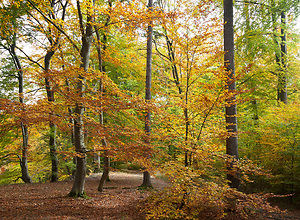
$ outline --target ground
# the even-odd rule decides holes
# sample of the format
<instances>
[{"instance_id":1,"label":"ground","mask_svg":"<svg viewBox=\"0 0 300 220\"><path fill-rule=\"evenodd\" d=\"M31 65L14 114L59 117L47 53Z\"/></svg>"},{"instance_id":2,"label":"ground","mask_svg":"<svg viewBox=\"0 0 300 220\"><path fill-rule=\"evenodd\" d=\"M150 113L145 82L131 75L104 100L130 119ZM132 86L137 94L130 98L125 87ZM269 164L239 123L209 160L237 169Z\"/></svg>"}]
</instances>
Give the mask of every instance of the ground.
<instances>
[{"instance_id":1,"label":"ground","mask_svg":"<svg viewBox=\"0 0 300 220\"><path fill-rule=\"evenodd\" d=\"M100 175L92 175L87 178L85 187L86 193L90 198L86 199L74 199L66 196L72 187L73 181L64 181L53 183L15 184L0 187L0 219L66 219L70 220L81 219L129 219L136 220L145 219L144 215L140 212L137 206L141 200L147 197L150 192L143 190L137 190L137 187L142 184L142 174L113 172L110 175L111 182L106 182L104 192L101 193L97 191ZM167 184L162 180L152 177L152 183L155 188L163 188Z\"/></svg>"},{"instance_id":2,"label":"ground","mask_svg":"<svg viewBox=\"0 0 300 220\"><path fill-rule=\"evenodd\" d=\"M86 194L90 197L87 199L80 198L76 199L67 197L73 183L72 180L53 183L16 184L0 186L0 219L66 219L70 220L85 219L102 219L107 220L111 219L120 220L144 220L145 216L140 211L139 206L142 200L146 198L150 192L136 189L142 182L142 173L131 173L111 172L110 175L111 182L106 182L104 192L101 193L97 191L100 175L93 175L89 176L86 181ZM163 180L152 177L152 183L155 189L163 189L167 184ZM286 214L283 216L275 216L267 219L300 219L297 214L295 215ZM226 216L226 220L239 220L238 215L232 214Z\"/></svg>"}]
</instances>

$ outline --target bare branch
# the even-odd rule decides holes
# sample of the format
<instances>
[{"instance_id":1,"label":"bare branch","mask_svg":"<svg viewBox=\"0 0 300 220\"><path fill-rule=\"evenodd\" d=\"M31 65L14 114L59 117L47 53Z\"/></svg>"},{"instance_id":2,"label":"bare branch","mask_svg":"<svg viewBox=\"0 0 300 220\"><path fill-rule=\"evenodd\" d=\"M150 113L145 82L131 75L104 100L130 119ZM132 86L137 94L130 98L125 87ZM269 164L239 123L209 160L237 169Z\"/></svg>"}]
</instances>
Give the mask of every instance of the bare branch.
<instances>
[{"instance_id":1,"label":"bare branch","mask_svg":"<svg viewBox=\"0 0 300 220\"><path fill-rule=\"evenodd\" d=\"M16 46L16 48L24 54L27 58L27 59L37 65L44 70L45 70L43 66L38 63L39 60L43 59L41 58L37 61L36 61L32 59L20 48Z\"/></svg>"},{"instance_id":2,"label":"bare branch","mask_svg":"<svg viewBox=\"0 0 300 220\"><path fill-rule=\"evenodd\" d=\"M50 23L59 31L64 35L65 35L65 36L77 51L80 52L80 50L76 44L69 36L66 32L61 29L61 28L45 15L44 14L41 10L36 7L34 3L30 0L26 0L32 5L32 7L35 9L44 17L46 21Z\"/></svg>"}]
</instances>

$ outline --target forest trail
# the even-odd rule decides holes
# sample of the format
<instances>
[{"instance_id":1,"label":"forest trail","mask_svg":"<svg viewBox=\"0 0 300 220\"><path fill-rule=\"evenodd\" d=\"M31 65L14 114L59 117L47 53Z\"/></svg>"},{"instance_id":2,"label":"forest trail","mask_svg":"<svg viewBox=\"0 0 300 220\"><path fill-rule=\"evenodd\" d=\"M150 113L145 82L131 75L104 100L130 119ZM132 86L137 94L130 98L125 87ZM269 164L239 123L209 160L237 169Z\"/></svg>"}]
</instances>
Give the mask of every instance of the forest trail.
<instances>
[{"instance_id":1,"label":"forest trail","mask_svg":"<svg viewBox=\"0 0 300 220\"><path fill-rule=\"evenodd\" d=\"M89 199L75 199L67 197L73 184L73 180L56 182L57 183L14 184L10 185L0 186L0 219L66 219L70 220L81 219L119 219L121 220L130 219L134 220L145 219L144 215L140 212L138 207L139 201L147 197L150 192L142 190L137 190L137 187L142 184L142 174L132 173L111 172L110 177L111 181L105 183L104 192L101 193L97 191L100 175L95 174L91 175L87 178L85 187L87 196L89 196ZM167 185L163 180L152 177L152 183L155 188L162 188Z\"/></svg>"}]
</instances>

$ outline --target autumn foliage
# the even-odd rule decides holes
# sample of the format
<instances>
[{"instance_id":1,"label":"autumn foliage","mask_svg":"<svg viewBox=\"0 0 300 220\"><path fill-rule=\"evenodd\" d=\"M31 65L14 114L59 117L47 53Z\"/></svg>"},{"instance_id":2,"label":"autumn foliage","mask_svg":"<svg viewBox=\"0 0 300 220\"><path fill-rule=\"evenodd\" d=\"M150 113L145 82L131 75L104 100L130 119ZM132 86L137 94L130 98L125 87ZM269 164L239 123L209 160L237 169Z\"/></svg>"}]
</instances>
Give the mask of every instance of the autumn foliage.
<instances>
[{"instance_id":1,"label":"autumn foliage","mask_svg":"<svg viewBox=\"0 0 300 220\"><path fill-rule=\"evenodd\" d=\"M140 206L148 219L221 219L231 212L237 212L240 218L254 218L260 213L266 216L279 211L268 203L271 193L284 194L294 205L299 203L300 150L299 145L299 90L298 61L294 56L297 50L291 49L291 55L278 56L280 35L279 28L283 29L277 6L272 5L272 24L264 28L275 33L263 35L269 46L253 41L254 23L243 23L255 5L236 3L243 11L235 25L244 27L236 30L236 72L234 76L224 68L223 30L222 11L219 1L173 1L163 0L154 2L153 8L148 9L144 1L67 1L61 0L55 1L30 0L26 1L0 1L0 47L2 51L0 63L0 184L23 182L25 169L33 182L44 182L71 179L81 171L84 178L80 181L83 187L78 195L83 196L85 173L99 172L99 162L105 157L110 159L114 170L130 165L164 179L169 184L164 190L154 191ZM239 159L226 154L226 141L231 135L226 126L224 107L233 104L237 105L238 114L231 117L238 117ZM153 44L151 101L145 99L145 85L147 26L153 24ZM289 78L287 86L288 102L284 103L275 98L280 89L277 82L282 75ZM227 174L239 177L242 185L240 190L229 188ZM151 111L151 132L145 133L145 115ZM227 84L236 83L236 90L229 90ZM289 62L287 73L283 67L284 61ZM262 3L259 13L264 13Z\"/></svg>"}]
</instances>

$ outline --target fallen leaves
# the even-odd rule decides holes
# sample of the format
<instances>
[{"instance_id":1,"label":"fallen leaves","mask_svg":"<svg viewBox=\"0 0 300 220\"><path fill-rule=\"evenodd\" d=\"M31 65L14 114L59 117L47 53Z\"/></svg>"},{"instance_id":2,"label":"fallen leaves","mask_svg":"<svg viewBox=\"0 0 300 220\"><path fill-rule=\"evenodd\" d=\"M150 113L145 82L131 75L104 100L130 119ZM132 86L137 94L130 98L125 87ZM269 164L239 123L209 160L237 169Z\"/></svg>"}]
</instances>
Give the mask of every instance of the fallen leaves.
<instances>
[{"instance_id":1,"label":"fallen leaves","mask_svg":"<svg viewBox=\"0 0 300 220\"><path fill-rule=\"evenodd\" d=\"M137 188L142 182L142 174L135 174L115 173L110 173L111 182L105 182L105 189L103 193L98 192L97 189L100 177L97 175L89 176L86 181L86 192L90 199L75 199L66 197L72 185L73 181L65 181L54 183L18 184L12 185L0 186L0 213L1 219L90 219L131 219L136 220L145 219L144 215L142 214L137 206L139 202L148 196L149 192L137 190ZM161 180L157 179L153 179L153 183L156 188L161 188L167 185Z\"/></svg>"}]
</instances>

